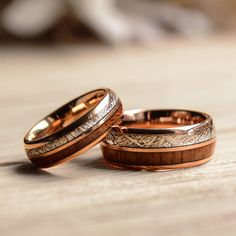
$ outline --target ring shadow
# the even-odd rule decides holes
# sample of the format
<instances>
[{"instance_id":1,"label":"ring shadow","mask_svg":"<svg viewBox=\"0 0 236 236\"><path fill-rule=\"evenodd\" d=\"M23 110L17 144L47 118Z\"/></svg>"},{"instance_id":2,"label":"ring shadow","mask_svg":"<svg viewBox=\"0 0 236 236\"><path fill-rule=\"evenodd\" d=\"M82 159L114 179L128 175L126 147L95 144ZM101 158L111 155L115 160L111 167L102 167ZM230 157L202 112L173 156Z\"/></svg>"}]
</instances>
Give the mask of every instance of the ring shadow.
<instances>
[{"instance_id":1,"label":"ring shadow","mask_svg":"<svg viewBox=\"0 0 236 236\"><path fill-rule=\"evenodd\" d=\"M53 174L37 167L30 163L26 162L20 164L15 166L14 171L18 174L23 175L38 176L51 177L55 177L57 176Z\"/></svg>"},{"instance_id":2,"label":"ring shadow","mask_svg":"<svg viewBox=\"0 0 236 236\"><path fill-rule=\"evenodd\" d=\"M56 175L55 174L39 168L32 164L32 163L25 161L11 161L13 162L8 162L0 163L0 168L3 167L12 167L13 172L20 175L29 176L45 177L56 178L60 178L60 176Z\"/></svg>"},{"instance_id":3,"label":"ring shadow","mask_svg":"<svg viewBox=\"0 0 236 236\"><path fill-rule=\"evenodd\" d=\"M55 175L37 167L33 165L33 164L26 161L8 161L10 162L6 162L0 163L0 168L3 167L13 167L13 171L18 174L23 175L40 176L55 176Z\"/></svg>"}]
</instances>

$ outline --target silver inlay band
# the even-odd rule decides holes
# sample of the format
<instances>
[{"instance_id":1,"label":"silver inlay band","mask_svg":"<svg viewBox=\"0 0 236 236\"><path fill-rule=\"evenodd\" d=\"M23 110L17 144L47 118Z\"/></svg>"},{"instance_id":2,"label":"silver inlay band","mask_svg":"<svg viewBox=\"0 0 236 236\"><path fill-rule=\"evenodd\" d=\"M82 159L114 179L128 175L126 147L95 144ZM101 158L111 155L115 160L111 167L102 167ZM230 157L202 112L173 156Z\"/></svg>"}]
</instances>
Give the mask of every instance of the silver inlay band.
<instances>
[{"instance_id":1,"label":"silver inlay band","mask_svg":"<svg viewBox=\"0 0 236 236\"><path fill-rule=\"evenodd\" d=\"M192 145L201 143L209 140L215 137L215 128L212 120L210 116L203 113L205 118L201 122L191 125L187 125L179 126L175 128L148 128L142 129L125 127L125 124L121 124L121 126L115 127L111 130L104 141L106 143L113 146L118 147L141 148L147 148L151 149L162 148L171 148ZM125 118L123 122L124 123L131 120L135 121L134 117L132 118L133 111L129 111L125 113ZM142 112L144 111L140 111L135 113L136 117ZM187 111L175 111L178 112L189 112ZM142 133L142 130L146 131ZM197 114L199 113L193 112Z\"/></svg>"}]
</instances>

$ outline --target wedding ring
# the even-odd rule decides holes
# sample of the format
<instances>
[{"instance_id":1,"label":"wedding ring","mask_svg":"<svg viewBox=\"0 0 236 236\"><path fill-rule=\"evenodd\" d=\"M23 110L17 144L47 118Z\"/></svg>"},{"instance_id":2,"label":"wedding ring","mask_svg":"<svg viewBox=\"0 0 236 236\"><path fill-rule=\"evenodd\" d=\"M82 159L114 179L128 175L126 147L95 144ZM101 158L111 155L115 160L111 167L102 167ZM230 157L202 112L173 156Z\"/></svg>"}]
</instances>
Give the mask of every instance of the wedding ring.
<instances>
[{"instance_id":1,"label":"wedding ring","mask_svg":"<svg viewBox=\"0 0 236 236\"><path fill-rule=\"evenodd\" d=\"M122 115L122 105L120 100L114 92L106 88L102 88L85 94L69 102L46 117L36 124L26 135L24 139L25 150L27 155L32 162L39 167L44 168L50 167L67 161L84 152L99 143L106 135L110 128L120 122Z\"/></svg>"},{"instance_id":2,"label":"wedding ring","mask_svg":"<svg viewBox=\"0 0 236 236\"><path fill-rule=\"evenodd\" d=\"M125 112L123 120L121 124L112 128L107 135L105 140L101 143L101 147L105 160L115 167L142 170L164 170L191 167L205 163L210 160L214 152L215 144L216 140L215 135L215 130L212 118L208 114L200 112L184 110L135 110Z\"/></svg>"}]
</instances>

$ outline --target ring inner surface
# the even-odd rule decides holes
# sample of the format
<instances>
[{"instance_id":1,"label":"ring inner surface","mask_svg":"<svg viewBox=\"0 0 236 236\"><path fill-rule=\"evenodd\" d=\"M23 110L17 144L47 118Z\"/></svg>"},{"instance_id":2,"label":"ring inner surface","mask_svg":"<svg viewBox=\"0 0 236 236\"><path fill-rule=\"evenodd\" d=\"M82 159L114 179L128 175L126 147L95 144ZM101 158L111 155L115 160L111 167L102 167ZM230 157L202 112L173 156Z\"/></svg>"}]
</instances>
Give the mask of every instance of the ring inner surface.
<instances>
[{"instance_id":1,"label":"ring inner surface","mask_svg":"<svg viewBox=\"0 0 236 236\"><path fill-rule=\"evenodd\" d=\"M128 128L141 129L159 129L172 128L176 128L184 126L192 125L200 123L207 119L206 118L206 117L200 113L187 111L178 111L172 110L164 111L166 110L162 110L160 111L152 111L138 112L133 114L129 114L129 111L126 115L125 113L124 119L121 124L121 126L124 126Z\"/></svg>"},{"instance_id":2,"label":"ring inner surface","mask_svg":"<svg viewBox=\"0 0 236 236\"><path fill-rule=\"evenodd\" d=\"M42 120L32 128L26 136L26 141L35 141L48 136L58 131L59 131L68 126L85 115L90 111L95 108L104 97L107 91L103 90L98 90L85 95L70 102L64 106L60 108Z\"/></svg>"}]
</instances>

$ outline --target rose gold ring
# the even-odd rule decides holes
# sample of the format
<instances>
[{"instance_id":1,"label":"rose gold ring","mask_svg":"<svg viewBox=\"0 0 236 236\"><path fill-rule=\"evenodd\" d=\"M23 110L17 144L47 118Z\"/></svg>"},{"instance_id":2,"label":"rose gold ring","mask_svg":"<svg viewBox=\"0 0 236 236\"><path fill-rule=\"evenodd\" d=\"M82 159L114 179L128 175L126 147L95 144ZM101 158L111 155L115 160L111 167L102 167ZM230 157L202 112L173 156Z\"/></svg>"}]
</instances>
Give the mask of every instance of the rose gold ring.
<instances>
[{"instance_id":1,"label":"rose gold ring","mask_svg":"<svg viewBox=\"0 0 236 236\"><path fill-rule=\"evenodd\" d=\"M120 122L122 115L122 105L120 100L114 92L109 89L103 88L85 94L69 102L46 117L36 124L26 135L24 139L25 151L30 160L36 165L42 168L50 167L67 161L84 152L99 143L106 135L110 128Z\"/></svg>"},{"instance_id":2,"label":"rose gold ring","mask_svg":"<svg viewBox=\"0 0 236 236\"><path fill-rule=\"evenodd\" d=\"M112 128L101 145L102 150L105 160L115 167L142 170L164 170L191 167L205 163L210 160L214 152L216 139L215 136L215 130L212 118L208 114L200 112L184 110L134 110L125 112L123 121L120 125Z\"/></svg>"}]
</instances>

